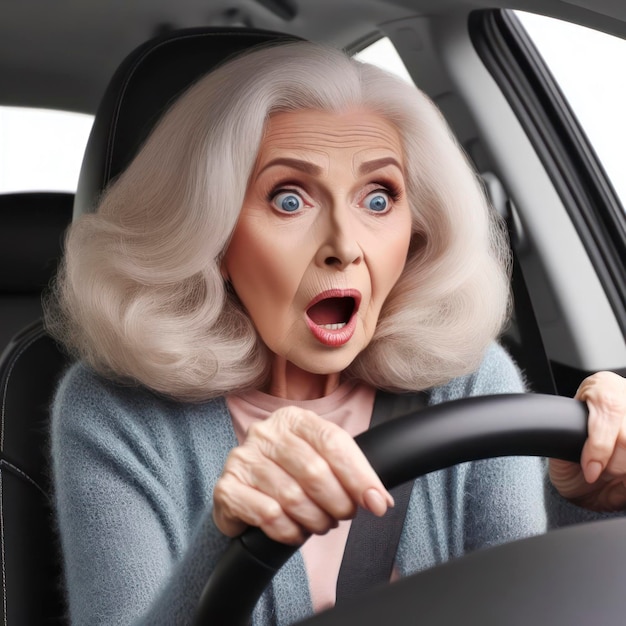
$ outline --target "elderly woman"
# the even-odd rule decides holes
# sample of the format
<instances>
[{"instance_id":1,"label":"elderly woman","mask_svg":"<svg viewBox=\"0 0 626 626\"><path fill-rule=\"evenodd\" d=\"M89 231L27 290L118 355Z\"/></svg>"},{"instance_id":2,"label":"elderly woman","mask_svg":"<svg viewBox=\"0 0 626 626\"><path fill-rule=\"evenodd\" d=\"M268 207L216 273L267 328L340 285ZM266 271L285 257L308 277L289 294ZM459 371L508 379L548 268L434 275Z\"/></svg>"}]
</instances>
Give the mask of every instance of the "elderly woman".
<instances>
[{"instance_id":1,"label":"elderly woman","mask_svg":"<svg viewBox=\"0 0 626 626\"><path fill-rule=\"evenodd\" d=\"M278 575L255 610L255 624L287 624L334 603L336 581L351 520L360 506L382 517L394 501L351 438L368 428L377 389L405 392L426 391L431 404L464 397L525 390L519 371L495 341L507 319L509 296L507 243L476 179L436 109L422 93L379 70L310 44L297 43L259 50L230 62L201 80L173 105L127 170L106 193L96 214L80 218L69 231L64 266L48 316L49 327L80 359L61 382L54 407L53 445L57 506L72 620L76 624L188 624L202 587L230 539L252 524L282 542L299 543L314 535ZM585 380L577 396L590 404L589 436L580 464L551 461L551 485L544 500L544 464L537 458L510 458L468 463L415 481L394 568L402 576L481 547L543 532L547 526L581 520L624 507L626 384L619 376L604 372Z\"/></svg>"}]
</instances>

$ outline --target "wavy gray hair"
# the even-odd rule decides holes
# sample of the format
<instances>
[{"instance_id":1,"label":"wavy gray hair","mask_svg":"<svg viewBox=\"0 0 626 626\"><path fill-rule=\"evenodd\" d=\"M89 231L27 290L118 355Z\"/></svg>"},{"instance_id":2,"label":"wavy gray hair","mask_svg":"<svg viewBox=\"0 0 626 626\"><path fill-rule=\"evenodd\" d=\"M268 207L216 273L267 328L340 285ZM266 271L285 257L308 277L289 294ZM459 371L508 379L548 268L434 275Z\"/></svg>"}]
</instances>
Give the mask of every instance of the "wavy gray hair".
<instances>
[{"instance_id":1,"label":"wavy gray hair","mask_svg":"<svg viewBox=\"0 0 626 626\"><path fill-rule=\"evenodd\" d=\"M72 353L106 377L136 382L179 400L200 401L229 392L263 386L269 377L269 354L234 294L230 292L220 273L220 262L235 226L268 118L275 112L312 109L340 112L359 107L381 115L397 127L402 138L407 168L407 191L413 217L413 238L405 269L384 305L373 340L344 374L384 389L409 391L427 388L474 370L507 319L509 298L509 247L500 223L487 204L481 185L438 110L420 90L373 66L358 62L338 51L307 43L291 43L257 50L224 64L197 82L165 114L136 158L104 195L97 213L79 218L68 231L63 265L46 311L48 330L65 344Z\"/></svg>"}]
</instances>

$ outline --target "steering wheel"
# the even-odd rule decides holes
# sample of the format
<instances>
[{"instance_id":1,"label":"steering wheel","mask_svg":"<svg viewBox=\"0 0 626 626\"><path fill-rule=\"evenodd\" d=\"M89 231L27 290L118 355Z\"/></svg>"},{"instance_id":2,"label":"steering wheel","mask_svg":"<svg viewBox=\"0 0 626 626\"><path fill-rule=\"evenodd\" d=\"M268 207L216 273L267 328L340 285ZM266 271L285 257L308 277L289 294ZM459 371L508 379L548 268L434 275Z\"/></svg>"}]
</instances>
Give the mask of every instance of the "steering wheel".
<instances>
[{"instance_id":1,"label":"steering wheel","mask_svg":"<svg viewBox=\"0 0 626 626\"><path fill-rule=\"evenodd\" d=\"M539 456L578 461L587 435L587 409L583 403L563 397L533 394L507 394L462 399L433 406L384 423L356 437L356 441L388 489L430 472L463 462L499 456ZM222 624L241 626L248 624L255 605L274 575L299 547L274 542L258 529L250 528L232 542L208 580L196 612L195 625ZM373 608L382 601L380 594L400 594L406 589L404 602L414 605L416 585L410 583L440 570L452 569L471 559L479 561L480 569L473 569L465 577L466 582L480 578L486 563L479 560L486 555L488 559L503 549L514 550L521 544L528 544L514 558L532 551L534 555L545 552L546 546L542 544L533 551L528 546L560 532L570 552L575 553L579 538L571 533L575 529L566 529L546 536L518 542L472 555L413 576L381 589L379 594L368 594L367 602L349 603L305 621L312 626L327 626L352 623L347 616L351 606L361 606L361 616L353 623L379 625L381 617L371 617ZM452 590L441 575L438 579L441 583L424 583L425 597L433 597L432 584L438 585L448 594L456 595L461 586L456 579ZM620 545L626 545L626 524L610 522L617 528ZM464 606L457 616L457 622L467 623L468 607ZM480 620L481 624L518 623L510 620L503 622L501 613L496 621ZM500 559L492 575L502 578ZM405 622L392 622L412 624L421 611ZM620 554L619 563L623 574L624 555ZM626 607L620 606L621 616L626 614ZM438 598L446 597L440 589ZM526 598L527 604L533 602L533 598Z\"/></svg>"}]
</instances>

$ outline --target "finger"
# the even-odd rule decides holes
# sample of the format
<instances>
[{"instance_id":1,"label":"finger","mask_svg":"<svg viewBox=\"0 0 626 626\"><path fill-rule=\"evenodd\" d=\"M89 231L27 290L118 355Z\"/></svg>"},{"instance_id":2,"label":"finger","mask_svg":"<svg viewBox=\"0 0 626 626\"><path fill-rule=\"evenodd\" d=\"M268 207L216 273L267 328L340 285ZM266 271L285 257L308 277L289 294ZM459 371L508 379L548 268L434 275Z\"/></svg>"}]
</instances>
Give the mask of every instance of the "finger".
<instances>
[{"instance_id":1,"label":"finger","mask_svg":"<svg viewBox=\"0 0 626 626\"><path fill-rule=\"evenodd\" d=\"M604 469L603 477L609 480L615 478L625 479L626 475L626 420L622 420L620 424L619 430L615 446L612 454Z\"/></svg>"},{"instance_id":2,"label":"finger","mask_svg":"<svg viewBox=\"0 0 626 626\"><path fill-rule=\"evenodd\" d=\"M318 419L297 419L293 426L293 432L307 442L329 466L330 470L350 497L361 506L378 515L383 515L389 506L393 506L393 499L352 437L344 430L335 424L314 416ZM309 469L310 473L315 477L317 471L324 472L322 464Z\"/></svg>"},{"instance_id":3,"label":"finger","mask_svg":"<svg viewBox=\"0 0 626 626\"><path fill-rule=\"evenodd\" d=\"M620 427L619 423L607 418L605 414L593 405L589 405L588 430L588 437L583 447L581 458L581 464L585 478L588 483L595 483L607 466L615 448Z\"/></svg>"},{"instance_id":4,"label":"finger","mask_svg":"<svg viewBox=\"0 0 626 626\"><path fill-rule=\"evenodd\" d=\"M225 476L220 479L216 485L214 493L214 520L219 530L228 536L234 537L242 533L247 526L259 527L271 538L282 543L300 545L308 538L308 533L285 513L279 503L269 496L235 480L231 480Z\"/></svg>"},{"instance_id":5,"label":"finger","mask_svg":"<svg viewBox=\"0 0 626 626\"><path fill-rule=\"evenodd\" d=\"M299 425L304 433L309 432L311 444L322 457L327 460L333 472L338 478L348 493L359 498L360 505L382 515L389 506L393 506L393 498L387 490L360 448L349 434L335 424L323 420L316 424L302 421Z\"/></svg>"},{"instance_id":6,"label":"finger","mask_svg":"<svg viewBox=\"0 0 626 626\"><path fill-rule=\"evenodd\" d=\"M269 496L278 502L285 513L297 523L310 533L323 534L337 526L337 519L342 519L333 511L328 512L312 499L298 482L280 466L269 459L263 459L263 462L249 463L238 467L238 480ZM347 500L349 508L354 509L346 494L341 490L340 496ZM247 458L253 457L255 453L250 453ZM354 510L350 516L354 515Z\"/></svg>"},{"instance_id":7,"label":"finger","mask_svg":"<svg viewBox=\"0 0 626 626\"><path fill-rule=\"evenodd\" d=\"M588 428L588 438L583 449L581 463L586 481L593 484L606 470L621 476L626 468L626 432L623 423L626 419L626 387L622 378L609 372L599 372L583 381L576 394L577 399L586 401L589 409Z\"/></svg>"},{"instance_id":8,"label":"finger","mask_svg":"<svg viewBox=\"0 0 626 626\"><path fill-rule=\"evenodd\" d=\"M269 458L265 457L257 446L248 444L233 449L229 455L223 473L223 479L230 480L250 487L267 495L279 503L283 511L297 523L310 533L323 534L337 525L337 516L328 513L310 498L300 484L281 467ZM341 495L348 501L348 506L352 506L346 494L342 491Z\"/></svg>"},{"instance_id":9,"label":"finger","mask_svg":"<svg viewBox=\"0 0 626 626\"><path fill-rule=\"evenodd\" d=\"M242 478L242 480L250 482L260 489L269 489L282 502L293 512L297 519L303 519L292 507L301 508L303 495L318 508L323 510L335 520L353 518L359 501L347 492L325 459L306 440L288 431L280 437L273 436L273 431L259 428L249 434L252 444L258 445L262 455L266 457L265 469L261 468L261 462L254 465L254 476ZM263 475L269 471L269 462L283 470L284 475L279 475L273 472L269 475ZM276 493L279 483L285 490L284 494ZM240 470L245 472L247 468L253 467L247 462ZM288 484L286 476L292 481Z\"/></svg>"}]
</instances>

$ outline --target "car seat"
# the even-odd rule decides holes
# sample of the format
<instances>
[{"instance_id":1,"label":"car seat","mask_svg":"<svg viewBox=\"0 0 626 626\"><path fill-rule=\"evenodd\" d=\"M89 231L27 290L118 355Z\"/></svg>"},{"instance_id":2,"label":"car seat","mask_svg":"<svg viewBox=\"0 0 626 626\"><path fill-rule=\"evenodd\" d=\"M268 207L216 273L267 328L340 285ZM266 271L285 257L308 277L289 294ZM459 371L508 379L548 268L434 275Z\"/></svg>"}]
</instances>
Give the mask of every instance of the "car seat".
<instances>
[{"instance_id":1,"label":"car seat","mask_svg":"<svg viewBox=\"0 0 626 626\"><path fill-rule=\"evenodd\" d=\"M0 354L13 336L27 324L41 317L41 294L54 274L61 251L62 234L71 220L74 194L61 192L20 192L0 194Z\"/></svg>"},{"instance_id":2,"label":"car seat","mask_svg":"<svg viewBox=\"0 0 626 626\"><path fill-rule=\"evenodd\" d=\"M46 334L41 321L37 321L16 335L0 359L0 562L2 623L9 626L29 624L46 625L67 623L59 555L51 504L47 442L49 405L56 385L69 360L58 345ZM293 38L282 34L252 29L221 28L178 30L147 42L130 54L115 73L98 109L86 149L73 209L74 217L95 210L102 191L128 165L155 123L171 102L194 81L226 59L251 47ZM39 244L32 241L30 227L35 232L44 217L38 216L39 221L29 225L27 251ZM26 236L22 233L19 238L21 246Z\"/></svg>"}]
</instances>

